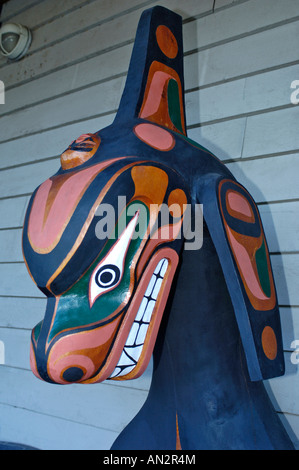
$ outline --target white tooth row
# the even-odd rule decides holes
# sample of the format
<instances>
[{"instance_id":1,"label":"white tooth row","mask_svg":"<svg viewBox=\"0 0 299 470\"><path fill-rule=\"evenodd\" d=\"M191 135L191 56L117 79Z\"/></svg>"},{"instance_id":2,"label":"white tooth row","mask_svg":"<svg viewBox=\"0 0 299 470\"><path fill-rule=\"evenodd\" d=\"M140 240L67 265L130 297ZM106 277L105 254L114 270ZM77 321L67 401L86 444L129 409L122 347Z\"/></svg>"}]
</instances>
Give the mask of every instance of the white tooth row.
<instances>
[{"instance_id":1,"label":"white tooth row","mask_svg":"<svg viewBox=\"0 0 299 470\"><path fill-rule=\"evenodd\" d=\"M135 368L140 357L156 301L161 288L164 276L168 266L168 259L162 259L158 264L151 278L144 296L129 334L121 356L117 365L114 371L110 377L111 378L122 376L127 374Z\"/></svg>"}]
</instances>

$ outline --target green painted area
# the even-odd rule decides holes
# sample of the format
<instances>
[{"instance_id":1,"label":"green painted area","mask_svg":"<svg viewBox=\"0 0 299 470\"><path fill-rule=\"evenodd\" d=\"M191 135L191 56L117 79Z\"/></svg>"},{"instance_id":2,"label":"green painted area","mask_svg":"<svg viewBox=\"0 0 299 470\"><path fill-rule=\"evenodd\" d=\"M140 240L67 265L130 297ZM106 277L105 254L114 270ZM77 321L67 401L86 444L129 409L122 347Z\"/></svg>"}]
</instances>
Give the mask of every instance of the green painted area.
<instances>
[{"instance_id":1,"label":"green painted area","mask_svg":"<svg viewBox=\"0 0 299 470\"><path fill-rule=\"evenodd\" d=\"M40 322L34 327L33 332L34 339L37 341L38 336L39 336L43 321Z\"/></svg>"},{"instance_id":2,"label":"green painted area","mask_svg":"<svg viewBox=\"0 0 299 470\"><path fill-rule=\"evenodd\" d=\"M263 242L261 246L256 252L255 256L257 267L259 277L262 289L267 297L271 297L271 288L269 274L268 270L267 257L265 242L263 239Z\"/></svg>"},{"instance_id":3,"label":"green painted area","mask_svg":"<svg viewBox=\"0 0 299 470\"><path fill-rule=\"evenodd\" d=\"M168 83L168 87L167 91L168 95L168 101L169 115L171 120L174 125L179 131L183 132L183 129L181 119L181 111L179 94L179 90L177 82L175 80L171 79Z\"/></svg>"},{"instance_id":4,"label":"green painted area","mask_svg":"<svg viewBox=\"0 0 299 470\"><path fill-rule=\"evenodd\" d=\"M216 158L218 158L215 155L211 154L211 152L206 148L202 146L193 140L183 135L184 136L180 136L186 141L197 148L206 152L212 155Z\"/></svg>"},{"instance_id":5,"label":"green painted area","mask_svg":"<svg viewBox=\"0 0 299 470\"><path fill-rule=\"evenodd\" d=\"M115 236L108 239L103 249L95 261L80 279L64 294L60 298L54 323L50 333L49 340L62 331L69 328L74 328L98 322L104 319L113 313L124 300L129 289L130 281L130 267L133 259L140 245L149 222L149 211L146 205L139 201L134 201L121 216L115 228ZM129 246L125 260L123 275L119 284L113 289L100 296L90 309L88 294L90 278L93 272L96 267L115 243L136 212L140 207L139 221L135 229L135 232ZM130 206L134 206L133 214L129 211Z\"/></svg>"}]
</instances>

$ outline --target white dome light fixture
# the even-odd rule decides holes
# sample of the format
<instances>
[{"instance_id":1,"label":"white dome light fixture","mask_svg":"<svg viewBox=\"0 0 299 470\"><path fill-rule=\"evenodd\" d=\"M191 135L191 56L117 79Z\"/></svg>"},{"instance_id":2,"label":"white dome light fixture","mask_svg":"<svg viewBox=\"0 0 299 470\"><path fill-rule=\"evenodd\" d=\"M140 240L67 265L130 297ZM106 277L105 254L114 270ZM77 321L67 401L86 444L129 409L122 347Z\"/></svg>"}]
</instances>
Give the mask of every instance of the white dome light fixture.
<instances>
[{"instance_id":1,"label":"white dome light fixture","mask_svg":"<svg viewBox=\"0 0 299 470\"><path fill-rule=\"evenodd\" d=\"M8 23L3 25L0 29L0 51L2 55L13 61L17 61L23 57L29 49L32 39L31 31L26 27L20 24Z\"/></svg>"}]
</instances>

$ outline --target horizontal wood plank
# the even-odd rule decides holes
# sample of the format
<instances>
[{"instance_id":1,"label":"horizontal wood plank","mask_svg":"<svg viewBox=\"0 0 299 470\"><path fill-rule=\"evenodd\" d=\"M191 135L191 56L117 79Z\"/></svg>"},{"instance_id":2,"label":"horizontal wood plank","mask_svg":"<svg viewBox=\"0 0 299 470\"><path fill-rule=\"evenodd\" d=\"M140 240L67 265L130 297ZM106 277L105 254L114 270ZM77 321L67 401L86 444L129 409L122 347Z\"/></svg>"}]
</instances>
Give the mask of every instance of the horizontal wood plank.
<instances>
[{"instance_id":1,"label":"horizontal wood plank","mask_svg":"<svg viewBox=\"0 0 299 470\"><path fill-rule=\"evenodd\" d=\"M284 4L279 0L252 0L249 2L242 2L235 4L233 8L226 9L221 11L214 10L214 14L206 18L201 18L194 22L190 22L185 25L184 36L184 46L186 52L198 48L210 47L215 44L229 40L235 37L243 36L247 36L255 32L268 27L272 27L276 24L298 17L298 5L296 0L284 0Z\"/></svg>"},{"instance_id":2,"label":"horizontal wood plank","mask_svg":"<svg viewBox=\"0 0 299 470\"><path fill-rule=\"evenodd\" d=\"M201 86L210 85L225 80L230 80L234 78L263 71L272 68L276 68L289 63L298 62L298 57L296 54L296 48L289 46L295 43L299 33L299 22L296 22L260 32L252 35L239 38L233 41L200 51L196 54L190 54L185 57L185 85L187 90Z\"/></svg>"},{"instance_id":3,"label":"horizontal wood plank","mask_svg":"<svg viewBox=\"0 0 299 470\"><path fill-rule=\"evenodd\" d=\"M295 348L293 342L299 340L299 307L280 307L280 314L282 330L284 351L290 351L294 352ZM299 348L299 343L296 343L296 350L298 345Z\"/></svg>"},{"instance_id":4,"label":"horizontal wood plank","mask_svg":"<svg viewBox=\"0 0 299 470\"><path fill-rule=\"evenodd\" d=\"M22 229L18 229L16 230L0 230L0 262L7 262L23 261L22 246Z\"/></svg>"},{"instance_id":5,"label":"horizontal wood plank","mask_svg":"<svg viewBox=\"0 0 299 470\"><path fill-rule=\"evenodd\" d=\"M15 89L7 90L5 97L6 104L0 108L0 113L5 114L22 107L31 105L58 95L62 95L100 81L116 75L123 75L127 73L132 48L132 44L129 44L83 62L52 73L32 82L28 82ZM287 100L283 99L283 105L286 101L290 104L290 85L293 79L298 73L296 67L280 71L274 71L272 77L270 72L260 75L245 84L248 103L247 113L258 106L258 98L262 98L266 108L275 106L277 101L281 103L281 97L287 96ZM218 80L204 73L204 80L202 84L196 70L202 59L200 53L195 53L185 58L185 68L186 90L211 83L227 79L227 71L224 67L219 70L222 74L218 76ZM234 43L227 44L222 53L227 56L226 63L230 63L230 68L235 64L239 65L240 57L231 58L230 48ZM187 99L187 104L197 99L197 95L189 95ZM217 66L209 56L209 62L214 72ZM278 88L275 83L282 80L282 86ZM263 40L261 36L261 47L263 47ZM204 111L202 103L199 108ZM236 70L236 76L240 75L240 68L238 74ZM262 105L256 109L263 109ZM233 98L230 104L234 104ZM255 98L255 104L251 102ZM214 48L209 52L213 53ZM269 58L265 56L265 61ZM198 122L202 121L201 117ZM237 93L237 85L235 85ZM194 119L189 124L193 123Z\"/></svg>"},{"instance_id":6,"label":"horizontal wood plank","mask_svg":"<svg viewBox=\"0 0 299 470\"><path fill-rule=\"evenodd\" d=\"M219 85L207 89L205 88L199 91L195 91L186 95L186 104L187 122L189 126L222 119L243 115L245 116L278 107L290 106L290 86L294 76L299 76L299 65L281 69ZM275 86L279 83L279 87Z\"/></svg>"},{"instance_id":7,"label":"horizontal wood plank","mask_svg":"<svg viewBox=\"0 0 299 470\"><path fill-rule=\"evenodd\" d=\"M25 215L29 200L28 196L17 198L17 201L13 199L0 200L0 229L17 227L21 227L23 224Z\"/></svg>"},{"instance_id":8,"label":"horizontal wood plank","mask_svg":"<svg viewBox=\"0 0 299 470\"><path fill-rule=\"evenodd\" d=\"M4 2L1 14L1 19L2 21L6 21L6 19L19 14L19 12L24 12L38 2L36 1L38 0L11 0L8 2Z\"/></svg>"},{"instance_id":9,"label":"horizontal wood plank","mask_svg":"<svg viewBox=\"0 0 299 470\"><path fill-rule=\"evenodd\" d=\"M1 122L0 140L6 140L14 137L16 128L19 136L25 135L29 133L36 133L55 126L56 127L75 120L82 120L87 119L92 116L114 112L118 107L123 89L124 85L124 78L119 78L78 92L74 95L70 94L30 108L2 117ZM11 126L13 121L15 127Z\"/></svg>"},{"instance_id":10,"label":"horizontal wood plank","mask_svg":"<svg viewBox=\"0 0 299 470\"><path fill-rule=\"evenodd\" d=\"M7 264L0 264L0 296L9 297L32 297L45 298L45 297L32 280L30 276L24 263L11 264L9 263Z\"/></svg>"},{"instance_id":11,"label":"horizontal wood plank","mask_svg":"<svg viewBox=\"0 0 299 470\"><path fill-rule=\"evenodd\" d=\"M292 306L299 306L298 278L299 274L299 254L293 254L291 255L281 255L271 256L271 262L273 270L274 278L276 283L277 295L279 304L285 306L291 305Z\"/></svg>"},{"instance_id":12,"label":"horizontal wood plank","mask_svg":"<svg viewBox=\"0 0 299 470\"><path fill-rule=\"evenodd\" d=\"M196 142L203 146L216 155L220 160L236 159L240 158L242 154L243 145L247 119L246 117L242 118L229 120L188 129L188 136Z\"/></svg>"},{"instance_id":13,"label":"horizontal wood plank","mask_svg":"<svg viewBox=\"0 0 299 470\"><path fill-rule=\"evenodd\" d=\"M240 0L215 0L214 7L215 12L217 9L224 8L232 6L233 3L236 3Z\"/></svg>"},{"instance_id":14,"label":"horizontal wood plank","mask_svg":"<svg viewBox=\"0 0 299 470\"><path fill-rule=\"evenodd\" d=\"M299 438L298 440L299 432L299 417L298 415L288 414L289 413L283 414L279 413L279 418L280 418L292 441L294 445L295 450L299 450Z\"/></svg>"},{"instance_id":15,"label":"horizontal wood plank","mask_svg":"<svg viewBox=\"0 0 299 470\"><path fill-rule=\"evenodd\" d=\"M35 447L39 450L109 450L118 435L118 433L92 426L79 424L75 422L38 413L22 409L7 405L0 404L1 421L0 432L0 440L6 442L15 442Z\"/></svg>"},{"instance_id":16,"label":"horizontal wood plank","mask_svg":"<svg viewBox=\"0 0 299 470\"><path fill-rule=\"evenodd\" d=\"M107 49L114 48L134 40L139 20L142 13L145 9L144 7L132 11L120 17L116 17L110 21L86 30L79 34L71 36L63 41L63 48L60 43L55 44L50 48L42 49L35 54L29 55L23 59L22 68L18 63L11 64L1 71L2 79L5 83L11 86L23 80L27 80L58 68L63 68L68 64L75 62L79 62L83 59L99 54ZM200 2L193 0L186 0L184 3L191 13L196 11L198 14L212 10L213 0L203 0ZM148 6L162 5L177 12L182 14L182 4L180 0L161 0L152 2ZM111 31L115 32L111 35ZM38 62L39 66L35 66Z\"/></svg>"},{"instance_id":17,"label":"horizontal wood plank","mask_svg":"<svg viewBox=\"0 0 299 470\"><path fill-rule=\"evenodd\" d=\"M35 31L35 41L30 50L30 54L42 47L47 47L54 42L62 41L71 36L78 35L86 30L97 29L103 24L108 21L112 21L118 17L134 10L138 10L140 13L146 9L158 4L154 1L131 0L129 4L118 0L102 0L99 2L87 2L79 8L69 12L66 17L57 15L54 21L43 26ZM183 7L185 7L184 16L190 16L206 10L211 12L212 0L206 0L199 2L192 0L187 0ZM163 0L158 3L162 6L166 5L171 9L176 9L178 6L178 0L173 0L163 1Z\"/></svg>"},{"instance_id":18,"label":"horizontal wood plank","mask_svg":"<svg viewBox=\"0 0 299 470\"><path fill-rule=\"evenodd\" d=\"M261 2L254 0L249 5L247 2L236 5L233 9L217 12L210 17L208 22L199 18L195 23L188 22L186 26L185 41L185 50L190 50L230 38L233 24L234 35L250 33L253 28L257 29L293 18L298 12L296 2L292 0L285 0L284 4L276 0L265 0ZM38 4L23 13L22 21L30 28L41 23L45 25L35 31L34 42L31 47L30 53L53 42L60 41L69 36L91 28L98 27L104 22L128 10L127 5L122 2L103 0L95 6L94 2L84 2L76 0L73 6L70 2L54 3L51 9L49 0L44 5ZM212 2L208 0L199 2L188 1L184 5L180 12L184 19L193 17L203 12L212 11ZM177 1L170 0L163 2L163 0L159 3L171 9L179 9L180 6ZM129 9L137 8L144 3L140 0L131 0ZM147 8L157 3L153 1L148 3ZM13 19L17 22L22 16ZM68 12L67 17L64 12ZM145 9L146 5L141 7Z\"/></svg>"},{"instance_id":19,"label":"horizontal wood plank","mask_svg":"<svg viewBox=\"0 0 299 470\"><path fill-rule=\"evenodd\" d=\"M268 113L262 115L252 116L248 118L244 142L244 146L242 156L246 158L251 156L298 150L299 148L298 120L299 118L299 106L293 105L291 108L283 110Z\"/></svg>"},{"instance_id":20,"label":"horizontal wood plank","mask_svg":"<svg viewBox=\"0 0 299 470\"><path fill-rule=\"evenodd\" d=\"M290 154L281 156L255 159L235 162L227 164L227 166L239 182L244 185L254 198L256 202L275 201L298 198L299 196L299 188L297 184L299 159L297 154ZM264 141L268 142L267 135L259 133L259 140L261 148ZM263 149L260 150L269 153L270 148L265 145ZM287 132L287 126L282 119L281 124Z\"/></svg>"},{"instance_id":21,"label":"horizontal wood plank","mask_svg":"<svg viewBox=\"0 0 299 470\"><path fill-rule=\"evenodd\" d=\"M6 90L5 97L5 106L0 106L0 115L12 112L16 109L31 106L41 101L46 101L54 97L58 96L79 90L92 84L111 79L112 77L126 74L128 69L133 46L131 43L71 66L62 69L56 72L51 73L36 80L25 83L17 87Z\"/></svg>"},{"instance_id":22,"label":"horizontal wood plank","mask_svg":"<svg viewBox=\"0 0 299 470\"><path fill-rule=\"evenodd\" d=\"M0 297L0 308L1 312L0 321L0 328L6 328L31 330L33 328L43 319L46 308L46 298L24 298L4 297Z\"/></svg>"},{"instance_id":23,"label":"horizontal wood plank","mask_svg":"<svg viewBox=\"0 0 299 470\"><path fill-rule=\"evenodd\" d=\"M91 25L97 21L103 21L108 18L121 13L128 8L126 2L120 2L116 0L103 0L99 1L81 0L65 0L61 2L58 0L43 0L20 14L13 17L13 22L22 22L30 28L34 28L34 42L30 50L30 54L38 47L45 46L54 41L60 40L69 35L74 34L83 28ZM130 0L130 4L133 8L142 3L142 0Z\"/></svg>"},{"instance_id":24,"label":"horizontal wood plank","mask_svg":"<svg viewBox=\"0 0 299 470\"><path fill-rule=\"evenodd\" d=\"M267 238L270 252L278 252L299 251L299 220L298 216L299 210L299 202L297 201L287 203L269 204L261 205L259 208L260 214Z\"/></svg>"},{"instance_id":25,"label":"horizontal wood plank","mask_svg":"<svg viewBox=\"0 0 299 470\"><path fill-rule=\"evenodd\" d=\"M1 78L7 87L26 80L31 79L81 61L106 51L109 46L118 47L128 42L132 42L135 36L140 15L143 9L128 14L128 19L124 16L103 24L98 28L87 31L65 40L62 44L53 45L49 50L45 49L25 58L21 67L15 63L1 70ZM286 41L295 40L299 28L298 23L283 25L273 29L262 31L244 38L238 38L230 43L234 46L227 50L230 60L229 69L226 61L226 68L223 53L229 44L219 45L220 49L214 51L215 47L208 51L208 44L204 45L207 53L199 58L189 55L185 63L188 70L191 58L191 69L194 72L188 76L193 82L189 82L186 74L186 81L187 89L198 85L198 81L202 85L202 78L207 77L211 72L218 73L223 70L233 76L242 75L242 69L245 65L246 70L264 70L267 66L281 64L282 56L285 63L298 60L291 47L286 48ZM109 37L108 29L116 31L109 43L107 41ZM184 38L186 42L191 33L197 39L197 33L189 31ZM170 0L176 6L180 14L179 0ZM246 61L242 51L246 50ZM184 51L189 52L188 45ZM168 0L166 6L171 7ZM159 3L154 1L153 5Z\"/></svg>"},{"instance_id":26,"label":"horizontal wood plank","mask_svg":"<svg viewBox=\"0 0 299 470\"><path fill-rule=\"evenodd\" d=\"M30 163L60 155L70 144L74 140L82 134L96 132L112 123L114 118L115 114L111 114L103 117L95 118L77 122L67 125L56 127L49 130L4 143L0 144L0 154L4 156L0 160L0 168L12 167L17 165ZM2 178L0 173L0 179Z\"/></svg>"},{"instance_id":27,"label":"horizontal wood plank","mask_svg":"<svg viewBox=\"0 0 299 470\"><path fill-rule=\"evenodd\" d=\"M38 163L34 165L27 165L22 167L18 167L14 169L5 170L0 173L1 189L1 196L6 197L31 193L44 181L57 172L60 166L60 162L58 158L55 160L50 160Z\"/></svg>"},{"instance_id":28,"label":"horizontal wood plank","mask_svg":"<svg viewBox=\"0 0 299 470\"><path fill-rule=\"evenodd\" d=\"M286 371L284 376L275 378L268 381L268 385L272 391L276 400L279 399L277 403L280 408L276 407L277 411L282 411L286 413L299 414L299 403L297 399L296 399L298 395L294 394L294 390L298 390L299 384L299 370L297 366L291 362L292 358L291 353L285 353L285 365Z\"/></svg>"},{"instance_id":29,"label":"horizontal wood plank","mask_svg":"<svg viewBox=\"0 0 299 470\"><path fill-rule=\"evenodd\" d=\"M118 387L108 383L88 385L82 384L62 386L49 384L36 378L31 371L19 370L5 366L1 370L1 380L0 403L6 404L49 415L66 420L70 420L78 423L106 429L115 432L120 432L139 411L147 397L149 391L130 388ZM33 396L31 390L36 390ZM70 393L72 398L70 404Z\"/></svg>"},{"instance_id":30,"label":"horizontal wood plank","mask_svg":"<svg viewBox=\"0 0 299 470\"><path fill-rule=\"evenodd\" d=\"M45 303L43 304L39 299L21 299L24 301L24 307L30 305L30 300L32 305L34 301L36 305L34 308L39 307L38 320L36 324L32 322L35 316L23 308L24 322L25 328L17 328L15 323L14 328L6 327L0 327L0 340L5 344L5 366L9 368L10 367L27 370L30 370L29 357L31 334L32 328L43 319L45 312ZM136 390L148 391L151 380L153 365L151 360L143 375L138 379L127 381L105 381L105 385L116 387L123 387ZM3 299L0 299L1 305ZM26 318L29 321L25 321ZM16 344L18 345L16 349Z\"/></svg>"}]
</instances>

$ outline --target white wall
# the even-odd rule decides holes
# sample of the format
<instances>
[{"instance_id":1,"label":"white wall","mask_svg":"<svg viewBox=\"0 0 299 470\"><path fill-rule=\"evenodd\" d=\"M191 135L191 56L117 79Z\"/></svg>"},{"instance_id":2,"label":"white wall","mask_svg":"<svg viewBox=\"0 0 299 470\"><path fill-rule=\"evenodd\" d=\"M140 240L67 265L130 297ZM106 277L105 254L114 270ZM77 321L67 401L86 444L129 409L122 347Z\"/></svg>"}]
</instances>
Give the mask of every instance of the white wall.
<instances>
[{"instance_id":1,"label":"white wall","mask_svg":"<svg viewBox=\"0 0 299 470\"><path fill-rule=\"evenodd\" d=\"M298 210L299 206L298 161L299 137L298 128L299 106L291 103L291 83L299 77L298 43L299 31L299 0L162 0L158 2L137 0L11 0L3 6L1 21L21 22L33 30L33 43L27 56L19 62L8 64L4 58L0 59L0 78L5 84L5 104L0 105L0 340L5 346L5 364L0 366L0 440L19 442L43 449L109 449L117 435L136 413L145 400L150 382L150 370L140 379L122 384L106 383L95 386L55 386L41 382L34 377L29 368L29 344L31 328L42 319L46 302L28 275L23 261L21 249L21 232L25 209L31 193L39 184L58 170L60 153L81 133L96 131L112 122L123 88L138 21L144 8L160 4L182 14L184 21L185 70L188 135L216 153L253 195L260 209L271 253L281 312L287 373L284 377L271 380L267 385L279 413L297 446L299 435L299 377L296 366L291 361L291 343L299 337L299 298L298 279L299 269Z\"/></svg>"}]
</instances>

